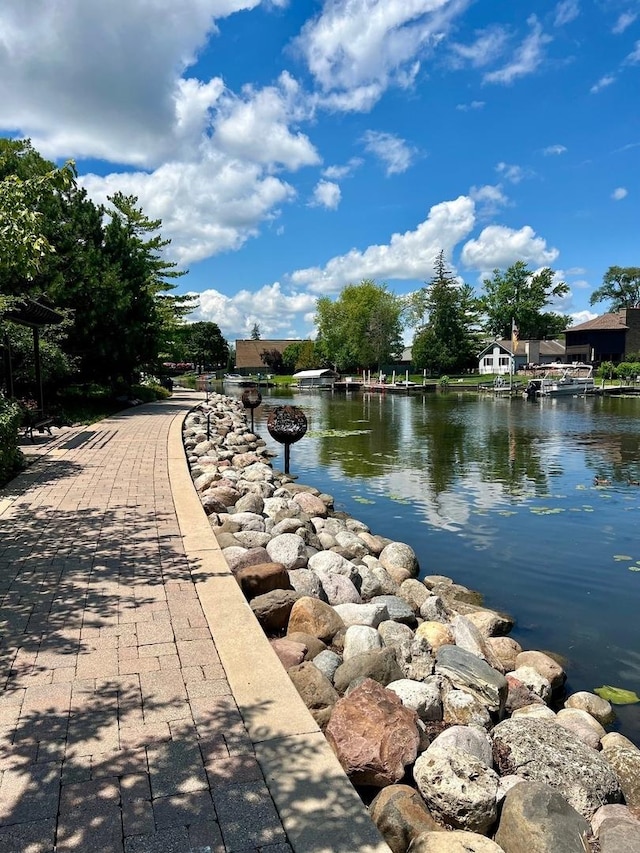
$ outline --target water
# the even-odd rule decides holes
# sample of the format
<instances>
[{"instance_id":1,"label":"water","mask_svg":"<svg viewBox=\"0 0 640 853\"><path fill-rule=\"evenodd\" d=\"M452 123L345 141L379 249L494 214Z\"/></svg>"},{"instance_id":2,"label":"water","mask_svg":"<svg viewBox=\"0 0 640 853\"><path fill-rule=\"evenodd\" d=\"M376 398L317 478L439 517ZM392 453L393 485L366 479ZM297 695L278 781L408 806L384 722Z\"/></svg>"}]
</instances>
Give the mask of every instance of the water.
<instances>
[{"instance_id":1,"label":"water","mask_svg":"<svg viewBox=\"0 0 640 853\"><path fill-rule=\"evenodd\" d=\"M287 392L263 390L263 405L254 412L256 429L279 455L273 465L283 467L282 448L269 439L265 417L272 406L291 402L304 410L309 423L307 435L291 448L291 471L303 481L333 495L336 507L367 523L372 531L412 545L418 556L422 574L444 574L484 594L486 606L509 612L517 621L511 634L524 648L547 649L563 655L568 674L567 691L590 690L605 684L640 691L640 486L633 483L640 480L640 398L569 398L534 402L455 393L418 395L334 394L327 392ZM640 705L618 706L615 727L640 745ZM609 485L594 485L595 476L609 480Z\"/></svg>"}]
</instances>

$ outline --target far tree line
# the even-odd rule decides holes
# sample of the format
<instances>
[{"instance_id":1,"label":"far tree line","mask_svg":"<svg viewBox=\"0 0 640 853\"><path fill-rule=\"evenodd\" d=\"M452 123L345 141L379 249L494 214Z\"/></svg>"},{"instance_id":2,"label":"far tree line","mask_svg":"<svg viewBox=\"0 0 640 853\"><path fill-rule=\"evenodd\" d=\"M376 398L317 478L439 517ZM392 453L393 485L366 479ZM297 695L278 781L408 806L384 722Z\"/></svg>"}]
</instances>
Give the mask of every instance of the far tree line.
<instances>
[{"instance_id":1,"label":"far tree line","mask_svg":"<svg viewBox=\"0 0 640 853\"><path fill-rule=\"evenodd\" d=\"M160 236L161 220L149 220L134 197L115 192L106 205L96 205L76 183L73 163L60 168L41 157L28 140L0 139L0 314L28 295L56 308L64 321L42 331L43 371L51 387L71 381L100 382L113 387L130 384L141 370L159 371L163 363L189 362L204 370L233 368L234 352L215 322L188 322L195 305L189 297L175 294L176 280L183 274L164 252L169 242ZM550 268L532 272L522 260L484 280L481 294L454 276L440 251L430 280L406 298L371 280L345 286L336 299L321 297L316 304L317 340L294 341L282 353L266 344L261 356L264 366L275 373L327 366L340 370L377 369L394 361L402 353L404 328L414 329L412 366L438 375L476 368L477 354L489 338L510 338L515 326L521 339L555 338L571 324L569 318L548 308L569 291ZM640 305L640 268L626 268L610 267L590 303L608 300L612 310ZM32 348L30 330L2 322L4 346L10 348L15 369L28 371ZM260 340L260 327L255 323L250 337Z\"/></svg>"}]
</instances>

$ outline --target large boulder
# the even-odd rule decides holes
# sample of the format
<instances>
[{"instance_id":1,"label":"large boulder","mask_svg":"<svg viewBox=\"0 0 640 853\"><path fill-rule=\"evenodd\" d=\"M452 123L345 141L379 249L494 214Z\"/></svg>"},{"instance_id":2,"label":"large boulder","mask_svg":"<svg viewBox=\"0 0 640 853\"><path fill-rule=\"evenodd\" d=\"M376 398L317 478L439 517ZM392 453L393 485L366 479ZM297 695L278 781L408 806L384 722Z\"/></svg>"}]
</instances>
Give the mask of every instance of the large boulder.
<instances>
[{"instance_id":1,"label":"large boulder","mask_svg":"<svg viewBox=\"0 0 640 853\"><path fill-rule=\"evenodd\" d=\"M485 762L469 752L448 745L441 749L431 747L419 756L414 765L413 773L417 786L431 813L441 822L455 828L483 834L488 832L497 817L498 776Z\"/></svg>"},{"instance_id":2,"label":"large boulder","mask_svg":"<svg viewBox=\"0 0 640 853\"><path fill-rule=\"evenodd\" d=\"M437 652L435 669L436 673L445 677L457 688L466 690L477 696L490 711L501 712L507 696L508 689L505 677L483 660L470 652L453 645L440 647Z\"/></svg>"},{"instance_id":3,"label":"large boulder","mask_svg":"<svg viewBox=\"0 0 640 853\"><path fill-rule=\"evenodd\" d=\"M640 817L640 750L628 739L619 733L613 732L604 736L601 741L603 756L614 771L620 783L626 804L635 816Z\"/></svg>"},{"instance_id":4,"label":"large boulder","mask_svg":"<svg viewBox=\"0 0 640 853\"><path fill-rule=\"evenodd\" d=\"M334 677L334 684L339 693L344 693L351 683L358 679L367 678L385 686L389 683L403 678L403 674L397 662L394 650L386 647L358 654L342 663L336 671Z\"/></svg>"},{"instance_id":5,"label":"large boulder","mask_svg":"<svg viewBox=\"0 0 640 853\"><path fill-rule=\"evenodd\" d=\"M250 603L251 609L265 632L269 634L282 632L287 626L292 608L299 596L294 590L288 590L276 589L253 598Z\"/></svg>"},{"instance_id":6,"label":"large boulder","mask_svg":"<svg viewBox=\"0 0 640 853\"><path fill-rule=\"evenodd\" d=\"M554 788L569 802L571 806L588 820L597 809L604 804L618 802L621 798L620 786L615 774L602 755L589 747L575 734L556 724L552 725L542 719L518 717L501 722L491 732L494 760L502 775L515 773L530 781L542 782Z\"/></svg>"},{"instance_id":7,"label":"large boulder","mask_svg":"<svg viewBox=\"0 0 640 853\"><path fill-rule=\"evenodd\" d=\"M420 740L415 712L404 707L396 695L371 679L366 679L346 697L339 700L334 707L326 732L327 739L348 776L356 784L384 787L398 782L404 775L406 766L415 761Z\"/></svg>"},{"instance_id":8,"label":"large boulder","mask_svg":"<svg viewBox=\"0 0 640 853\"><path fill-rule=\"evenodd\" d=\"M310 634L325 642L330 642L334 636L344 625L343 621L331 606L317 599L308 596L304 596L296 601L290 612L287 634L298 632Z\"/></svg>"},{"instance_id":9,"label":"large boulder","mask_svg":"<svg viewBox=\"0 0 640 853\"><path fill-rule=\"evenodd\" d=\"M281 563L263 563L258 565L246 566L236 571L235 576L245 596L249 601L258 596L276 589L292 589L288 574Z\"/></svg>"},{"instance_id":10,"label":"large boulder","mask_svg":"<svg viewBox=\"0 0 640 853\"><path fill-rule=\"evenodd\" d=\"M525 781L517 784L508 791L504 800L499 825L494 839L505 853L585 853L588 849L585 839L591 828L583 816L577 812L557 790L541 782Z\"/></svg>"},{"instance_id":11,"label":"large boulder","mask_svg":"<svg viewBox=\"0 0 640 853\"><path fill-rule=\"evenodd\" d=\"M442 827L438 825L429 812L417 791L408 785L396 784L384 788L376 795L369 808L371 818L393 853L405 853L413 838L423 832L442 831Z\"/></svg>"},{"instance_id":12,"label":"large boulder","mask_svg":"<svg viewBox=\"0 0 640 853\"><path fill-rule=\"evenodd\" d=\"M408 849L408 853L503 853L502 849L492 840L480 834L461 830L456 830L449 832L424 832L414 838Z\"/></svg>"},{"instance_id":13,"label":"large boulder","mask_svg":"<svg viewBox=\"0 0 640 853\"><path fill-rule=\"evenodd\" d=\"M292 667L288 671L289 676L305 704L321 729L324 729L329 721L333 708L340 697L331 683L323 673L312 662L308 661Z\"/></svg>"},{"instance_id":14,"label":"large boulder","mask_svg":"<svg viewBox=\"0 0 640 853\"><path fill-rule=\"evenodd\" d=\"M392 542L385 546L378 558L380 562L390 575L397 583L401 584L404 580L417 577L419 573L419 564L415 553L409 545L399 542Z\"/></svg>"}]
</instances>

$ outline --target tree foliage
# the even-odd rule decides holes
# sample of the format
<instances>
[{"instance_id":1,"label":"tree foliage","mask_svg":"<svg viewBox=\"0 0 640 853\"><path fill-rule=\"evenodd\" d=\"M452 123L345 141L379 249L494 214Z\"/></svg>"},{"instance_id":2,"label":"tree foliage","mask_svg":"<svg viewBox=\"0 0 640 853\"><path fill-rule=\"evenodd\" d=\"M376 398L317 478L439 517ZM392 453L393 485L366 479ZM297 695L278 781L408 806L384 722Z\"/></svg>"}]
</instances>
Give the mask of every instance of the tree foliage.
<instances>
[{"instance_id":1,"label":"tree foliage","mask_svg":"<svg viewBox=\"0 0 640 853\"><path fill-rule=\"evenodd\" d=\"M484 317L484 330L492 336L505 339L511 337L512 323L515 321L521 339L541 339L558 336L570 323L569 318L557 313L544 310L553 298L560 298L569 292L566 282L554 280L554 273L549 267L533 274L523 261L517 261L505 271L495 269L491 278L484 280L484 292L478 301L478 306Z\"/></svg>"},{"instance_id":2,"label":"tree foliage","mask_svg":"<svg viewBox=\"0 0 640 853\"><path fill-rule=\"evenodd\" d=\"M318 330L317 348L322 358L339 369L350 370L358 368L378 368L397 357L402 350L402 327L401 318L403 307L401 300L383 285L379 285L371 280L364 280L359 284L346 286L334 302L328 297L321 297L316 304L316 323Z\"/></svg>"},{"instance_id":3,"label":"tree foliage","mask_svg":"<svg viewBox=\"0 0 640 853\"><path fill-rule=\"evenodd\" d=\"M477 333L475 329L475 300L472 289L467 285L460 285L447 267L442 250L436 258L434 276L426 286L412 295L409 307L410 318L417 327L413 343L412 358L415 368L438 374L461 371L473 365L478 348Z\"/></svg>"},{"instance_id":4,"label":"tree foliage","mask_svg":"<svg viewBox=\"0 0 640 853\"><path fill-rule=\"evenodd\" d=\"M275 373L282 373L284 364L283 355L281 351L275 348L270 349L266 349L260 353L260 356L262 363Z\"/></svg>"},{"instance_id":5,"label":"tree foliage","mask_svg":"<svg viewBox=\"0 0 640 853\"><path fill-rule=\"evenodd\" d=\"M297 371L308 369L315 369L324 366L322 356L318 352L314 341L310 340L302 340L288 345L284 350L282 354L284 367L288 372L293 373Z\"/></svg>"},{"instance_id":6,"label":"tree foliage","mask_svg":"<svg viewBox=\"0 0 640 853\"><path fill-rule=\"evenodd\" d=\"M42 158L28 141L0 140L0 288L5 297L26 294L49 301L72 321L65 329L67 338L57 341L70 365L77 363L81 379L115 384L121 380L131 384L138 369L153 368L191 306L187 298L174 295L174 279L183 274L166 258L165 250L169 242L160 236L161 220L150 220L138 206L136 198L116 192L107 208L95 205L75 183L72 163L60 169Z\"/></svg>"},{"instance_id":7,"label":"tree foliage","mask_svg":"<svg viewBox=\"0 0 640 853\"><path fill-rule=\"evenodd\" d=\"M220 328L215 322L203 321L184 325L180 331L182 349L181 360L193 362L200 372L210 369L217 369L226 367L229 356L229 345L222 335Z\"/></svg>"},{"instance_id":8,"label":"tree foliage","mask_svg":"<svg viewBox=\"0 0 640 853\"><path fill-rule=\"evenodd\" d=\"M640 308L640 267L629 267L611 266L604 275L602 285L591 293L590 302L591 306L602 301L609 301L609 310L613 312L628 308Z\"/></svg>"}]
</instances>

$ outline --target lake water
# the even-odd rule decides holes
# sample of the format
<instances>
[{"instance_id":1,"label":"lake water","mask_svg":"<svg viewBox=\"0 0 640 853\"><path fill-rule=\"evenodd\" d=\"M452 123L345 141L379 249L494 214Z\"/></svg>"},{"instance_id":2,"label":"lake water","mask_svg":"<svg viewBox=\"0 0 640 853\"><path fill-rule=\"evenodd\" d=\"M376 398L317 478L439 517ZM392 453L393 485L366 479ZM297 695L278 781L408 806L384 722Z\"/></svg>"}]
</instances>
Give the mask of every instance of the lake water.
<instances>
[{"instance_id":1,"label":"lake water","mask_svg":"<svg viewBox=\"0 0 640 853\"><path fill-rule=\"evenodd\" d=\"M365 522L373 532L410 544L418 555L422 575L442 574L483 593L487 606L509 612L517 621L511 634L523 647L554 651L566 658L567 691L588 690L607 684L636 691L640 696L640 484L640 402L640 398L572 398L536 401L451 392L422 395L277 391L262 389L263 403L254 413L256 429L278 455L273 465L284 467L282 448L270 438L265 423L270 407L290 403L301 407L308 419L308 434L291 448L291 471L301 480L333 495L336 507ZM616 728L640 745L640 705L616 706ZM594 477L605 478L610 484L595 485Z\"/></svg>"}]
</instances>

